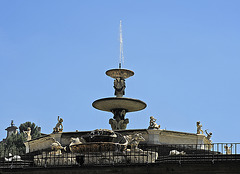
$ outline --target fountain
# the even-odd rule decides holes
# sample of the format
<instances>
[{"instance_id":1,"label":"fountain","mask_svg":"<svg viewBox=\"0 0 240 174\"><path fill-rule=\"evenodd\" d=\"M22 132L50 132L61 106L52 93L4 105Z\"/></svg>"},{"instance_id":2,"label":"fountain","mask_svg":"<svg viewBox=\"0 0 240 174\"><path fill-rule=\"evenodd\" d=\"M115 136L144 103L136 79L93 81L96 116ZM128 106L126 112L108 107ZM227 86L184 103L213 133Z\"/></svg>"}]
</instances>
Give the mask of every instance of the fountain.
<instances>
[{"instance_id":1,"label":"fountain","mask_svg":"<svg viewBox=\"0 0 240 174\"><path fill-rule=\"evenodd\" d=\"M160 148L150 149L156 145L181 144L187 145L196 144L202 149L207 150L205 145L211 148L211 139L212 134L206 131L207 137L204 136L201 127L200 122L197 122L197 134L172 131L164 129L160 129L160 125L156 124L156 120L152 115L150 118L150 124L148 129L134 129L125 131L126 127L129 122L129 118L125 118L126 113L139 111L146 108L146 103L137 99L123 97L125 94L125 89L126 87L125 80L134 75L133 71L126 69L122 69L123 55L123 51L121 27L121 21L120 23L120 59L119 68L106 71L106 75L114 79L115 97L102 98L94 101L91 105L96 109L113 113L113 118L109 119L112 130L104 129L97 129L90 132L81 131L71 132L63 132L63 119L58 116L58 122L54 128L52 134L45 135L36 139L25 142L27 154L28 153L34 154L34 165L43 167L63 165L67 166L78 165L107 165L139 163L145 164L150 163L155 163L159 152ZM172 148L169 154L176 155L185 152L179 152ZM225 149L227 154L230 154L231 148L226 145ZM141 146L139 148L139 142L143 142Z\"/></svg>"},{"instance_id":2,"label":"fountain","mask_svg":"<svg viewBox=\"0 0 240 174\"><path fill-rule=\"evenodd\" d=\"M112 97L99 99L93 102L92 105L95 108L104 111L112 112L114 116L112 117L114 118L109 120L109 124L111 125L112 130L122 130L126 129L128 122L129 124L129 119L125 118L125 114L128 112L132 112L139 111L145 109L147 105L143 101L136 99L123 97L124 94L125 96L125 90L126 86L125 83L125 79L126 79L134 75L134 72L130 70L125 69L121 69L121 66L119 66L119 69L111 69L105 72L107 73L105 74L115 79L114 82L114 87L115 91L114 95L117 97Z\"/></svg>"},{"instance_id":3,"label":"fountain","mask_svg":"<svg viewBox=\"0 0 240 174\"><path fill-rule=\"evenodd\" d=\"M72 143L68 146L70 147L70 151L74 153L93 152L103 152L110 151L121 152L125 150L126 150L128 142L125 137L122 136L122 135L111 130L105 129L97 129L88 134L76 139L77 138L72 138Z\"/></svg>"}]
</instances>

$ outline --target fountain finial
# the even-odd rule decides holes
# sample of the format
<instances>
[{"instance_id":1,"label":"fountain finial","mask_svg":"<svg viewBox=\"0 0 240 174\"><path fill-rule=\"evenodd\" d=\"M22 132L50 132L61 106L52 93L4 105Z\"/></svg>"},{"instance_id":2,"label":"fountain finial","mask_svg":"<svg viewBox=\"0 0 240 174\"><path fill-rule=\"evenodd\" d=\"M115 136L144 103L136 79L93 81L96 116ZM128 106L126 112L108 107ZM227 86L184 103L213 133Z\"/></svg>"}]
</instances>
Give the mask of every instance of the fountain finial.
<instances>
[{"instance_id":1,"label":"fountain finial","mask_svg":"<svg viewBox=\"0 0 240 174\"><path fill-rule=\"evenodd\" d=\"M119 69L121 69L121 67L124 62L123 50L123 46L122 31L122 22L120 19L120 48L119 63Z\"/></svg>"}]
</instances>

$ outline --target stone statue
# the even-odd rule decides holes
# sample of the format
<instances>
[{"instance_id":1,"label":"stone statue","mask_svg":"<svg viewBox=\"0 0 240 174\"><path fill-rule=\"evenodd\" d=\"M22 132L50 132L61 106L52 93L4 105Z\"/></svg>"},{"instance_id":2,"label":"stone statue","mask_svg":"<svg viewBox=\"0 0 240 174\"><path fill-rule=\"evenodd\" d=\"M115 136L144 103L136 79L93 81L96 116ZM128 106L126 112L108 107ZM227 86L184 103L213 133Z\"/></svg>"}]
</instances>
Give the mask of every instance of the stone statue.
<instances>
[{"instance_id":1,"label":"stone statue","mask_svg":"<svg viewBox=\"0 0 240 174\"><path fill-rule=\"evenodd\" d=\"M77 149L76 145L82 144L86 143L85 139L81 138L83 137L77 138L79 137L75 138L72 137L70 141L70 143L69 147L71 152L77 151L75 150Z\"/></svg>"},{"instance_id":2,"label":"stone statue","mask_svg":"<svg viewBox=\"0 0 240 174\"><path fill-rule=\"evenodd\" d=\"M149 129L159 129L160 127L161 126L156 123L156 119L152 116L150 118L150 124L148 128Z\"/></svg>"},{"instance_id":3,"label":"stone statue","mask_svg":"<svg viewBox=\"0 0 240 174\"><path fill-rule=\"evenodd\" d=\"M15 126L14 125L13 120L11 120L11 127Z\"/></svg>"},{"instance_id":4,"label":"stone statue","mask_svg":"<svg viewBox=\"0 0 240 174\"><path fill-rule=\"evenodd\" d=\"M112 110L112 112L114 115L114 117L113 118L118 121L123 120L124 120L126 113L127 112L123 109L115 109L117 110Z\"/></svg>"},{"instance_id":5,"label":"stone statue","mask_svg":"<svg viewBox=\"0 0 240 174\"><path fill-rule=\"evenodd\" d=\"M115 91L114 95L116 95L116 97L123 97L121 96L125 95L125 88L126 88L125 84L125 80L121 78L116 78L114 81L114 87Z\"/></svg>"},{"instance_id":6,"label":"stone statue","mask_svg":"<svg viewBox=\"0 0 240 174\"><path fill-rule=\"evenodd\" d=\"M126 140L127 138L128 144L129 145L131 146L131 150L136 151L136 150L141 151L142 151L142 150L138 148L138 146L140 142L141 141L145 141L145 140L142 135L141 133L137 133L133 135L129 135L125 136Z\"/></svg>"},{"instance_id":7,"label":"stone statue","mask_svg":"<svg viewBox=\"0 0 240 174\"><path fill-rule=\"evenodd\" d=\"M112 130L125 130L127 126L128 122L129 124L129 119L120 120L118 121L113 119L109 119L109 123L111 126Z\"/></svg>"},{"instance_id":8,"label":"stone statue","mask_svg":"<svg viewBox=\"0 0 240 174\"><path fill-rule=\"evenodd\" d=\"M24 161L20 158L22 157L18 155L14 155L14 157L11 153L8 154L8 158L6 157L3 159L8 162L11 161Z\"/></svg>"},{"instance_id":9,"label":"stone statue","mask_svg":"<svg viewBox=\"0 0 240 174\"><path fill-rule=\"evenodd\" d=\"M203 134L202 125L201 126L200 121L198 121L197 124L197 134L201 134L199 133Z\"/></svg>"},{"instance_id":10,"label":"stone statue","mask_svg":"<svg viewBox=\"0 0 240 174\"><path fill-rule=\"evenodd\" d=\"M69 146L81 144L86 143L85 139L81 138L83 137L77 138L79 137L75 138L72 137L70 141L70 145Z\"/></svg>"},{"instance_id":11,"label":"stone statue","mask_svg":"<svg viewBox=\"0 0 240 174\"><path fill-rule=\"evenodd\" d=\"M123 110L113 110L112 112L114 115L113 119L109 119L109 123L111 126L112 130L117 130L126 129L128 122L129 124L129 119L125 119L125 116L126 112L123 108Z\"/></svg>"},{"instance_id":12,"label":"stone statue","mask_svg":"<svg viewBox=\"0 0 240 174\"><path fill-rule=\"evenodd\" d=\"M62 126L63 119L58 116L58 122L54 128L53 129L53 133L56 133L64 131L63 130L63 124Z\"/></svg>"},{"instance_id":13,"label":"stone statue","mask_svg":"<svg viewBox=\"0 0 240 174\"><path fill-rule=\"evenodd\" d=\"M206 138L210 141L208 142L212 143L212 141L210 140L212 136L212 132L208 133L206 129L205 131L207 136Z\"/></svg>"},{"instance_id":14,"label":"stone statue","mask_svg":"<svg viewBox=\"0 0 240 174\"><path fill-rule=\"evenodd\" d=\"M127 126L128 122L129 124L129 119L126 119L122 120L119 122L120 126L119 125L120 129L121 129L125 130Z\"/></svg>"},{"instance_id":15,"label":"stone statue","mask_svg":"<svg viewBox=\"0 0 240 174\"><path fill-rule=\"evenodd\" d=\"M23 131L23 133L27 135L27 141L30 141L32 139L31 134L31 128L29 127L28 126L27 131Z\"/></svg>"},{"instance_id":16,"label":"stone statue","mask_svg":"<svg viewBox=\"0 0 240 174\"><path fill-rule=\"evenodd\" d=\"M233 154L232 153L232 145L233 147L232 143L229 147L226 143L226 145L224 147L225 150L227 155Z\"/></svg>"},{"instance_id":17,"label":"stone statue","mask_svg":"<svg viewBox=\"0 0 240 174\"><path fill-rule=\"evenodd\" d=\"M181 152L176 150L171 150L169 153L170 156L179 155L186 155L186 152L182 151Z\"/></svg>"},{"instance_id":18,"label":"stone statue","mask_svg":"<svg viewBox=\"0 0 240 174\"><path fill-rule=\"evenodd\" d=\"M57 141L55 139L55 142L51 144L51 149L54 151L50 153L52 154L59 155L63 154L61 152L62 148L64 150L66 150L66 148L61 146L61 144Z\"/></svg>"}]
</instances>

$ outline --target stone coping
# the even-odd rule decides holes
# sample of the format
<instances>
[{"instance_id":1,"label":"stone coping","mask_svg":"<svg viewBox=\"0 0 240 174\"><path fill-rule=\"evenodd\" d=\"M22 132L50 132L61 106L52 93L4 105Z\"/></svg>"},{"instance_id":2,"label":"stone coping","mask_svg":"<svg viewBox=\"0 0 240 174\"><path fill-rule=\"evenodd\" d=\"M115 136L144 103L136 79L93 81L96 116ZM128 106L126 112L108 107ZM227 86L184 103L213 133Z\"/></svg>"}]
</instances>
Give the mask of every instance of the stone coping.
<instances>
[{"instance_id":1,"label":"stone coping","mask_svg":"<svg viewBox=\"0 0 240 174\"><path fill-rule=\"evenodd\" d=\"M196 136L198 135L202 135L204 134L189 133L185 132L175 131L160 129L128 129L126 130L115 130L115 132L120 133L121 133L125 134L129 132L129 133L136 132L144 132L149 133L151 131L158 131L162 133L169 133L187 135L192 135ZM90 131L81 131L75 132L77 131L72 132L68 132L56 133L46 134L35 139L33 139L29 141L27 142L29 142L39 139L50 137L52 137L57 134L62 136L71 134L75 135L79 134L82 135L90 133L92 130Z\"/></svg>"}]
</instances>

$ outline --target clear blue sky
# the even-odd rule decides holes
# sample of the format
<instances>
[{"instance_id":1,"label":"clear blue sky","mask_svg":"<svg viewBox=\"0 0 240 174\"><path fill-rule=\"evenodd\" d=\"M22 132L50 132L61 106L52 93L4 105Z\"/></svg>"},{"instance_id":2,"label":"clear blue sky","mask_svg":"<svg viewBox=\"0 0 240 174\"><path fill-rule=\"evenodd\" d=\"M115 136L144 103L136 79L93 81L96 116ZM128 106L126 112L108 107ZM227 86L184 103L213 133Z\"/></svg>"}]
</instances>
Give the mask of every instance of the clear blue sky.
<instances>
[{"instance_id":1,"label":"clear blue sky","mask_svg":"<svg viewBox=\"0 0 240 174\"><path fill-rule=\"evenodd\" d=\"M105 70L118 67L119 47L119 21L123 20L123 36L125 63L123 67L134 71L135 75L127 80L126 97L140 99L146 102L148 106L145 110L125 115L130 119L129 129L147 128L149 124L149 117L154 116L163 129L196 133L196 121L201 121L203 128L213 132L212 141L217 142L240 142L239 128L240 116L240 0L234 0L229 1L223 0L181 0L149 1L135 0L109 1L49 0L34 1L30 0L16 1L0 1L0 119L0 139L5 138L6 134L5 128L9 126L12 119L18 127L22 123L28 121L34 122L41 127L44 133L51 133L59 114L64 120L64 131L91 130L98 128L110 128L108 121L113 114L97 110L92 107L92 102L99 98L113 96L113 79L105 75Z\"/></svg>"}]
</instances>

